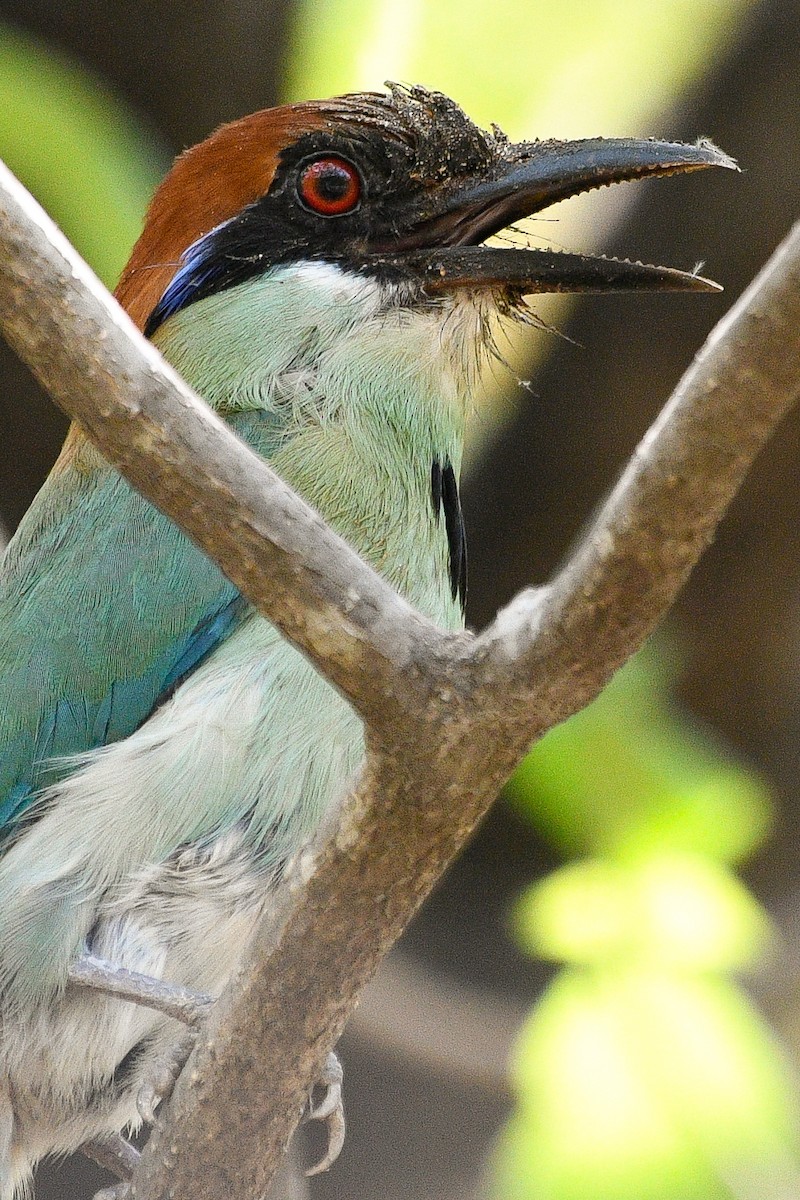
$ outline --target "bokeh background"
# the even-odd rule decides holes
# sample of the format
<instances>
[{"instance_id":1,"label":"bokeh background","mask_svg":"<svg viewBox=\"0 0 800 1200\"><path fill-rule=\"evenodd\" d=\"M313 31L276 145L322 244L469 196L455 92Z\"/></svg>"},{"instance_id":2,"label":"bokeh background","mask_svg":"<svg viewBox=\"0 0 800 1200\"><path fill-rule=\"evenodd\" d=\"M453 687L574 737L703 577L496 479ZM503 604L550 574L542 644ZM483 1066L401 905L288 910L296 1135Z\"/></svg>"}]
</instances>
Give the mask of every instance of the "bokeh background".
<instances>
[{"instance_id":1,"label":"bokeh background","mask_svg":"<svg viewBox=\"0 0 800 1200\"><path fill-rule=\"evenodd\" d=\"M343 1041L350 1137L336 1169L311 1184L312 1197L534 1200L679 1200L800 1196L800 902L797 846L800 825L800 417L787 421L760 460L663 631L592 708L550 735L533 753L373 984ZM509 341L478 402L463 493L470 548L469 622L479 628L522 584L544 582L556 568L709 331L777 244L800 212L800 6L781 0L493 0L0 0L0 151L111 286L138 232L148 196L174 154L229 118L281 101L377 87L387 78L423 83L451 93L479 123L498 122L513 138L611 135L710 136L740 160L744 172L631 185L568 202L524 226L532 244L605 251L690 269L699 260L727 289L722 297L593 297L580 304L544 298L534 306L548 327ZM58 452L65 421L0 343L0 520L10 534ZM37 1196L86 1196L105 1179L79 1159L41 1169Z\"/></svg>"}]
</instances>

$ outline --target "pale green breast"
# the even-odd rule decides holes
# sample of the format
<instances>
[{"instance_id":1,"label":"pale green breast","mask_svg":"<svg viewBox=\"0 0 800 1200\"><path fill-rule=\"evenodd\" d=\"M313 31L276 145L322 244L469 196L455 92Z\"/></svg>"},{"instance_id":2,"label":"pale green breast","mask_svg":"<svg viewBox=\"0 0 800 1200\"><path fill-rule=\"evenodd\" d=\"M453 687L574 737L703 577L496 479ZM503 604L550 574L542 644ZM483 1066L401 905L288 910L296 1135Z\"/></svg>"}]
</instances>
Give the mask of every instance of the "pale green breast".
<instances>
[{"instance_id":1,"label":"pale green breast","mask_svg":"<svg viewBox=\"0 0 800 1200\"><path fill-rule=\"evenodd\" d=\"M430 493L432 464L451 464L457 477L461 460L465 405L455 352L446 335L448 324L442 311L387 308L377 284L347 276L324 263L287 268L192 305L166 323L155 340L179 371L221 412L257 409L274 414L284 431L275 443L271 463L353 546L417 607L446 627L458 627L463 621L459 602L453 598L447 529Z\"/></svg>"}]
</instances>

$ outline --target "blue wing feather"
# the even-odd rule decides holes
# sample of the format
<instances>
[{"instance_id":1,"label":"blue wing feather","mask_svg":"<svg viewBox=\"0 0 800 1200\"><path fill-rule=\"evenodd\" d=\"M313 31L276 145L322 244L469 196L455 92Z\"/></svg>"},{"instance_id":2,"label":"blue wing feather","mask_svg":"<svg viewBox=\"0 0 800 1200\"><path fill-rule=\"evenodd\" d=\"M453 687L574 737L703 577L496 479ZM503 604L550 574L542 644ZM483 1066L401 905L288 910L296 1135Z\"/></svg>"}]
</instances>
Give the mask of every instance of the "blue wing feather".
<instances>
[{"instance_id":1,"label":"blue wing feather","mask_svg":"<svg viewBox=\"0 0 800 1200\"><path fill-rule=\"evenodd\" d=\"M119 474L97 457L90 470L72 466L50 476L8 547L0 569L0 829L14 822L39 791L73 769L68 758L129 735L228 636L247 610L247 603L221 572L177 527L134 491Z\"/></svg>"},{"instance_id":2,"label":"blue wing feather","mask_svg":"<svg viewBox=\"0 0 800 1200\"><path fill-rule=\"evenodd\" d=\"M247 607L246 601L237 593L219 609L205 615L194 629L151 666L146 676L129 680L113 680L99 704L92 706L69 697L58 700L33 741L27 737L17 740L16 745L2 748L8 759L0 773L0 781L7 768L27 771L25 776L13 785L4 800L0 791L0 839L34 798L37 788L55 781L64 771L64 758L113 742L130 734L149 716L228 634ZM165 669L168 660L173 660L171 668Z\"/></svg>"}]
</instances>

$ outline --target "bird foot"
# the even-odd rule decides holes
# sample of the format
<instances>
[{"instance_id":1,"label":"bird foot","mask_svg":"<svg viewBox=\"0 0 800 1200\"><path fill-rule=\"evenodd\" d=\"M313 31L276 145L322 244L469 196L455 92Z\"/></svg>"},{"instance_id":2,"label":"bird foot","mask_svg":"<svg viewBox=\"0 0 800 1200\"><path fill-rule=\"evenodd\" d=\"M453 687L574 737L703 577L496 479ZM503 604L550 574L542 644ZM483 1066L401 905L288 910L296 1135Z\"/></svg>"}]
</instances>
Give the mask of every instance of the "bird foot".
<instances>
[{"instance_id":1,"label":"bird foot","mask_svg":"<svg viewBox=\"0 0 800 1200\"><path fill-rule=\"evenodd\" d=\"M327 1149L322 1158L304 1173L309 1177L328 1170L338 1158L344 1144L346 1130L342 1095L343 1075L343 1068L335 1053L329 1052L316 1085L324 1090L323 1096L318 1103L314 1103L313 1092L309 1095L306 1112L303 1117L304 1123L317 1120L325 1122L327 1136Z\"/></svg>"},{"instance_id":2,"label":"bird foot","mask_svg":"<svg viewBox=\"0 0 800 1200\"><path fill-rule=\"evenodd\" d=\"M320 1120L326 1124L327 1148L322 1158L305 1172L309 1177L328 1170L338 1158L344 1144L346 1131L342 1095L343 1069L336 1055L330 1052L315 1086L324 1090L321 1098L315 1104L313 1091L309 1096L306 1108L302 1119L303 1123ZM194 1047L197 1035L196 1030L190 1030L156 1065L139 1091L136 1103L140 1115L146 1123L152 1125L156 1119L156 1108L170 1098L178 1078Z\"/></svg>"},{"instance_id":3,"label":"bird foot","mask_svg":"<svg viewBox=\"0 0 800 1200\"><path fill-rule=\"evenodd\" d=\"M198 1026L208 1014L215 1000L210 995L168 983L160 979L124 968L91 955L82 955L69 967L68 978L73 984L101 991L121 1000L125 1000L154 1009L189 1026Z\"/></svg>"},{"instance_id":4,"label":"bird foot","mask_svg":"<svg viewBox=\"0 0 800 1200\"><path fill-rule=\"evenodd\" d=\"M192 1029L188 1031L164 1056L160 1058L148 1074L148 1078L139 1090L136 1102L137 1110L144 1121L150 1125L154 1124L156 1117L156 1108L171 1097L176 1083L196 1043L197 1031Z\"/></svg>"},{"instance_id":5,"label":"bird foot","mask_svg":"<svg viewBox=\"0 0 800 1200\"><path fill-rule=\"evenodd\" d=\"M160 979L129 970L87 954L79 957L69 968L68 978L73 984L101 991L118 999L151 1008L180 1021L190 1027L186 1034L157 1065L137 1095L137 1109L146 1123L153 1124L157 1106L170 1097L179 1076L195 1044L198 1029L207 1017L214 1002L212 996L167 983ZM335 1053L329 1052L317 1084L325 1091L317 1105L310 1094L303 1122L324 1121L327 1132L327 1148L325 1154L306 1174L310 1176L328 1170L339 1156L345 1140L345 1123L342 1099L343 1070ZM118 1200L118 1198L101 1196L99 1200Z\"/></svg>"}]
</instances>

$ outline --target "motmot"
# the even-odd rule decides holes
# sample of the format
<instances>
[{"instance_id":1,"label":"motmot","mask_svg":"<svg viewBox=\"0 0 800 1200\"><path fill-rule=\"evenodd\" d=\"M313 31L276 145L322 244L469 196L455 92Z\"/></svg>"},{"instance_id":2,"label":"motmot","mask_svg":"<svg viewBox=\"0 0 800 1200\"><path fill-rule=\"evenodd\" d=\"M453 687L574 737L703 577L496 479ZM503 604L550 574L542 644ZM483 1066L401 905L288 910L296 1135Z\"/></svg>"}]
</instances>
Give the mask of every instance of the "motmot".
<instances>
[{"instance_id":1,"label":"motmot","mask_svg":"<svg viewBox=\"0 0 800 1200\"><path fill-rule=\"evenodd\" d=\"M20 1195L41 1156L114 1146L121 1130L136 1127L170 1089L153 1084L183 1038L172 996L217 997L292 858L305 844L362 759L361 723L342 697L177 527L134 490L75 425L51 473L6 549L0 584L0 1200ZM485 132L441 92L388 85L388 90L273 108L225 125L179 157L157 192L116 292L119 303L187 382L406 599L447 630L464 625L466 544L459 490L465 423L500 326L530 321L529 296L558 291L713 290L715 285L692 272L566 252L484 244L494 234L560 200L611 183L735 164L708 141L687 144L631 139L511 142L497 127ZM342 1128L338 1071L330 1061L323 1073L329 1091L311 1115L326 1117L337 1149Z\"/></svg>"}]
</instances>

